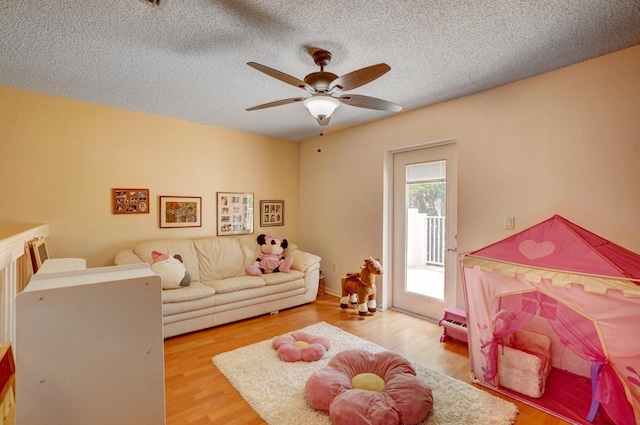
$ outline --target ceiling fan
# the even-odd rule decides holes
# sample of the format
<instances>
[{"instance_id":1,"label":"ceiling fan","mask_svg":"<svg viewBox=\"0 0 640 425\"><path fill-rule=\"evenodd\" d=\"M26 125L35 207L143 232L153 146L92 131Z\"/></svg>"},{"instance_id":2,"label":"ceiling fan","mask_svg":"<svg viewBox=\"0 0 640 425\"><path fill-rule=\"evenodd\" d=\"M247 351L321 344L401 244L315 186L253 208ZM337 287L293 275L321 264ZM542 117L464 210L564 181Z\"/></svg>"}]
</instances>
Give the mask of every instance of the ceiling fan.
<instances>
[{"instance_id":1,"label":"ceiling fan","mask_svg":"<svg viewBox=\"0 0 640 425\"><path fill-rule=\"evenodd\" d=\"M340 94L341 92L351 90L366 84L382 76L391 69L387 64L382 63L359 69L341 76L323 70L329 64L332 56L329 51L318 49L312 53L313 61L320 67L320 71L309 74L302 80L266 66L253 62L247 62L248 65L270 76L286 83L303 89L310 93L310 97L298 97L279 100L259 105L245 109L248 111L252 111L291 103L302 102L322 127L327 126L334 111L342 104L363 108L393 112L401 111L402 107L392 102L368 96L352 94Z\"/></svg>"}]
</instances>

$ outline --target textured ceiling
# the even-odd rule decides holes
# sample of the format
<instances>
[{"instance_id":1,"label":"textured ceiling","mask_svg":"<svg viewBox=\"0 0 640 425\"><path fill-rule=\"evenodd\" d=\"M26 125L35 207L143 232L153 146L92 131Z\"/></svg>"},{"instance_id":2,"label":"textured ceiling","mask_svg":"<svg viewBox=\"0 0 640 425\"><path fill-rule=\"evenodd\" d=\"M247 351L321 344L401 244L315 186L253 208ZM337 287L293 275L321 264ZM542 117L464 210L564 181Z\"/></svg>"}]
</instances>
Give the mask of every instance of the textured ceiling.
<instances>
[{"instance_id":1,"label":"textured ceiling","mask_svg":"<svg viewBox=\"0 0 640 425\"><path fill-rule=\"evenodd\" d=\"M299 78L318 70L308 53L310 46L330 50L334 58L326 70L341 75L382 61L390 65L391 71L373 82L348 92L390 100L409 110L480 91L596 57L640 43L640 0L353 0L349 1L291 0L167 0L164 7L156 8L137 0L0 0L0 85L250 132L298 142L317 136L320 127L300 102L246 113L248 107L285 98L306 96L306 92L270 77L246 65L251 60ZM390 113L342 105L335 113L327 133L354 123L384 118Z\"/></svg>"}]
</instances>

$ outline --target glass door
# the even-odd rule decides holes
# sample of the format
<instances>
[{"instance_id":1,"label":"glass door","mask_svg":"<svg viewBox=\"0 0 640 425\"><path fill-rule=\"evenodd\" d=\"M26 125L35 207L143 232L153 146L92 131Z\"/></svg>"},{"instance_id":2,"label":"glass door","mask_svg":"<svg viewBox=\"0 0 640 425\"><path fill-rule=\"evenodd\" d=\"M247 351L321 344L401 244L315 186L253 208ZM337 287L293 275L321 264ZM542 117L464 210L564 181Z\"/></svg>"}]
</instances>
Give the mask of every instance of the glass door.
<instances>
[{"instance_id":1,"label":"glass door","mask_svg":"<svg viewBox=\"0 0 640 425\"><path fill-rule=\"evenodd\" d=\"M455 297L457 266L457 256L455 252L456 218L456 177L455 144L443 145L398 153L394 154L393 193L393 248L392 307L410 313L435 319L439 319L447 306L455 305Z\"/></svg>"}]
</instances>

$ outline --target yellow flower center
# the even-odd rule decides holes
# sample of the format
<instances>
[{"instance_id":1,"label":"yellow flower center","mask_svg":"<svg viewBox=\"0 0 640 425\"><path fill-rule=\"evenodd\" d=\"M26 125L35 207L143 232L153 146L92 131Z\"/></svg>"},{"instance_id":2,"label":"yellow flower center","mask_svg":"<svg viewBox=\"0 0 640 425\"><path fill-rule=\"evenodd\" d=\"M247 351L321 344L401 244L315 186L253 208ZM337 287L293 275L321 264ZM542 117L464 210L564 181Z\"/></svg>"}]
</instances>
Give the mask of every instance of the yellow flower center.
<instances>
[{"instance_id":1,"label":"yellow flower center","mask_svg":"<svg viewBox=\"0 0 640 425\"><path fill-rule=\"evenodd\" d=\"M310 344L304 341L296 341L293 345L296 347L301 348L305 348L309 347Z\"/></svg>"},{"instance_id":2,"label":"yellow flower center","mask_svg":"<svg viewBox=\"0 0 640 425\"><path fill-rule=\"evenodd\" d=\"M352 386L354 389L358 389L379 392L383 391L385 388L385 382L382 378L375 374L371 373L362 373L357 375L352 378Z\"/></svg>"}]
</instances>

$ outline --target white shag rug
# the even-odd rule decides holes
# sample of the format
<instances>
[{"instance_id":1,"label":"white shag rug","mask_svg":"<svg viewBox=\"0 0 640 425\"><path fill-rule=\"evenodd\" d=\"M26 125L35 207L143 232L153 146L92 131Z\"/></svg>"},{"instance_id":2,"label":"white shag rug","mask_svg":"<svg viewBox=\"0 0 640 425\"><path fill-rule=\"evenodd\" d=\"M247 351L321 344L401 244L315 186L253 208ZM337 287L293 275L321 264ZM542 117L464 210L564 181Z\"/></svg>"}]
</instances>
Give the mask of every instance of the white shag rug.
<instances>
[{"instance_id":1,"label":"white shag rug","mask_svg":"<svg viewBox=\"0 0 640 425\"><path fill-rule=\"evenodd\" d=\"M332 356L344 350L358 348L374 352L386 351L383 347L363 339L324 322L321 322L299 330L307 333L327 337L331 343L331 347L321 360L313 362L299 362L289 363L280 360L271 345L271 339L217 355L212 360L215 365L256 412L270 425L331 424L328 412L318 411L308 406L303 394L305 384L309 376L316 370L326 365ZM434 400L433 410L424 424L433 425L509 425L514 423L518 411L514 404L460 381L411 361L419 377L423 378L432 389Z\"/></svg>"}]
</instances>

